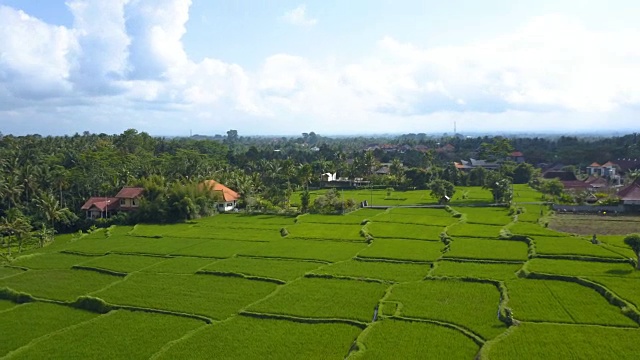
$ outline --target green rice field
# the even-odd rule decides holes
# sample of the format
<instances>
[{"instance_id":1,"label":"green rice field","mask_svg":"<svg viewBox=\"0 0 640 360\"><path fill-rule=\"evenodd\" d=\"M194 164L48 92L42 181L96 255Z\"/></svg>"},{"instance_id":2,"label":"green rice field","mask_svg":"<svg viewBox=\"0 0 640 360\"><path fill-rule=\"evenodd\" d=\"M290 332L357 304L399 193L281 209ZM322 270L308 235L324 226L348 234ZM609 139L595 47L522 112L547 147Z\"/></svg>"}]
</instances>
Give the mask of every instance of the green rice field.
<instances>
[{"instance_id":1,"label":"green rice field","mask_svg":"<svg viewBox=\"0 0 640 360\"><path fill-rule=\"evenodd\" d=\"M492 200L487 189L459 187L451 207L463 215L456 218L442 208L399 207L357 210L343 215L308 214L297 216L223 214L182 224L121 226L97 230L80 238L62 235L47 247L28 251L0 265L0 359L82 358L86 359L470 359L636 359L640 333L640 272L633 267L634 252L617 236L601 236L601 244L592 244L587 238L556 232L537 223L546 208L538 204L526 204L518 216L510 215L507 208L469 206ZM358 200L371 200L377 205L406 205L435 204L426 191L387 191L362 189L343 193ZM522 184L514 186L516 201L539 201L540 194ZM516 238L501 239L501 229L508 229Z\"/></svg>"}]
</instances>

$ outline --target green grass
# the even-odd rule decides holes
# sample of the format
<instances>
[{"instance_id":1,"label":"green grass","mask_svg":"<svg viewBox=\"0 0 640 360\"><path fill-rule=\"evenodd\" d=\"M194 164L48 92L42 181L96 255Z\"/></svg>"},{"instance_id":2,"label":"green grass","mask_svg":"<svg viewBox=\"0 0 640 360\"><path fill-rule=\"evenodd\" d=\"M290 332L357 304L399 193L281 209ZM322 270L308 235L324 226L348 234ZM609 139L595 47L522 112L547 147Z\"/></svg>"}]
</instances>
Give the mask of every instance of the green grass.
<instances>
[{"instance_id":1,"label":"green grass","mask_svg":"<svg viewBox=\"0 0 640 360\"><path fill-rule=\"evenodd\" d=\"M457 221L457 218L453 218L451 214L442 208L419 208L401 207L396 208L390 208L387 212L395 216L397 215L420 216L430 218L436 217L441 218L446 220L450 220Z\"/></svg>"},{"instance_id":2,"label":"green grass","mask_svg":"<svg viewBox=\"0 0 640 360\"><path fill-rule=\"evenodd\" d=\"M166 258L158 257L143 256L127 255L111 254L105 256L94 258L81 264L83 266L95 268L104 269L125 273L135 272L166 260Z\"/></svg>"},{"instance_id":3,"label":"green grass","mask_svg":"<svg viewBox=\"0 0 640 360\"><path fill-rule=\"evenodd\" d=\"M622 314L619 308L609 304L606 299L594 290L575 283L549 280L539 280L521 279L508 281L507 286L510 299L508 305L513 311L514 318L525 321L548 322L629 326L638 326L634 321Z\"/></svg>"},{"instance_id":4,"label":"green grass","mask_svg":"<svg viewBox=\"0 0 640 360\"><path fill-rule=\"evenodd\" d=\"M0 266L0 279L7 277L16 275L21 273L24 272L23 270L14 268Z\"/></svg>"},{"instance_id":5,"label":"green grass","mask_svg":"<svg viewBox=\"0 0 640 360\"><path fill-rule=\"evenodd\" d=\"M632 303L638 308L640 308L640 279L636 278L605 277L589 277L589 279L603 285L624 299ZM638 271L636 269L636 276Z\"/></svg>"},{"instance_id":6,"label":"green grass","mask_svg":"<svg viewBox=\"0 0 640 360\"><path fill-rule=\"evenodd\" d=\"M25 267L31 269L68 269L75 265L85 262L92 259L92 257L83 256L61 253L51 253L45 254L41 253L20 257L11 264L15 266Z\"/></svg>"},{"instance_id":7,"label":"green grass","mask_svg":"<svg viewBox=\"0 0 640 360\"><path fill-rule=\"evenodd\" d=\"M608 359L630 360L638 358L637 345L640 341L640 331L636 329L628 329L594 326L524 323L512 329L512 333L493 344L483 355L482 359L502 360L525 359Z\"/></svg>"},{"instance_id":8,"label":"green grass","mask_svg":"<svg viewBox=\"0 0 640 360\"><path fill-rule=\"evenodd\" d=\"M182 274L193 274L202 268L214 262L220 260L215 259L205 258L183 257L167 258L163 261L152 266L141 270L142 272L159 273Z\"/></svg>"},{"instance_id":9,"label":"green grass","mask_svg":"<svg viewBox=\"0 0 640 360\"><path fill-rule=\"evenodd\" d=\"M304 278L281 288L277 294L252 306L247 310L264 313L289 315L312 318L335 318L357 320L365 322L371 321L375 306L384 294L388 285L377 283L360 281L313 278Z\"/></svg>"},{"instance_id":10,"label":"green grass","mask_svg":"<svg viewBox=\"0 0 640 360\"><path fill-rule=\"evenodd\" d=\"M399 282L403 282L421 280L426 276L430 269L430 265L422 264L395 263L383 262L363 261L351 260L349 261L337 263L312 271L312 273L354 277L361 278L368 278Z\"/></svg>"},{"instance_id":11,"label":"green grass","mask_svg":"<svg viewBox=\"0 0 640 360\"><path fill-rule=\"evenodd\" d=\"M375 239L371 245L359 253L359 257L368 258L374 258L396 260L419 261L434 261L442 255L444 244L440 242L424 241L420 240L396 239Z\"/></svg>"},{"instance_id":12,"label":"green grass","mask_svg":"<svg viewBox=\"0 0 640 360\"><path fill-rule=\"evenodd\" d=\"M280 236L279 229L284 226L289 226L293 225L293 221L289 221L287 225L265 224L234 222L227 223L221 222L212 227L213 224L186 224L164 225L137 225L135 230L130 233L135 236L154 237L166 237L186 239L222 239L233 240L256 241L266 241L275 239Z\"/></svg>"},{"instance_id":13,"label":"green grass","mask_svg":"<svg viewBox=\"0 0 640 360\"><path fill-rule=\"evenodd\" d=\"M226 240L208 240L191 246L174 251L170 254L174 255L219 258L226 258L231 257L243 251L251 249L260 248L268 243L260 243Z\"/></svg>"},{"instance_id":14,"label":"green grass","mask_svg":"<svg viewBox=\"0 0 640 360\"><path fill-rule=\"evenodd\" d=\"M13 302L8 300L4 300L0 299L0 312L13 308L13 307L17 306L17 304Z\"/></svg>"},{"instance_id":15,"label":"green grass","mask_svg":"<svg viewBox=\"0 0 640 360\"><path fill-rule=\"evenodd\" d=\"M450 217L432 216L420 215L402 214L398 214L391 211L371 219L377 223L383 222L384 223L393 223L408 224L423 225L439 227L444 227L453 224L459 220L456 218Z\"/></svg>"},{"instance_id":16,"label":"green grass","mask_svg":"<svg viewBox=\"0 0 640 360\"><path fill-rule=\"evenodd\" d=\"M375 221L367 225L369 233L375 238L381 238L410 239L434 241L440 241L440 234L444 231L444 227L438 226L431 226L411 224L393 223L380 223Z\"/></svg>"},{"instance_id":17,"label":"green grass","mask_svg":"<svg viewBox=\"0 0 640 360\"><path fill-rule=\"evenodd\" d=\"M207 242L212 240L205 240L197 238L162 238L158 239L152 238L147 238L131 237L131 236L126 239L125 243L116 250L120 252L144 254L167 255L195 245Z\"/></svg>"},{"instance_id":18,"label":"green grass","mask_svg":"<svg viewBox=\"0 0 640 360\"><path fill-rule=\"evenodd\" d=\"M550 236L566 237L567 234L559 232L546 228L534 223L522 222L517 222L508 228L513 234L531 236L529 237L545 236L549 237Z\"/></svg>"},{"instance_id":19,"label":"green grass","mask_svg":"<svg viewBox=\"0 0 640 360\"><path fill-rule=\"evenodd\" d=\"M478 224L464 223L461 223L451 226L447 229L447 234L451 237L471 237L480 238L478 237L495 239L499 236L502 226L488 225Z\"/></svg>"},{"instance_id":20,"label":"green grass","mask_svg":"<svg viewBox=\"0 0 640 360\"><path fill-rule=\"evenodd\" d=\"M514 196L514 201L518 203L523 202L538 202L542 201L542 194L528 185L526 184L513 184Z\"/></svg>"},{"instance_id":21,"label":"green grass","mask_svg":"<svg viewBox=\"0 0 640 360\"><path fill-rule=\"evenodd\" d=\"M110 284L121 280L121 277L113 276L90 271L78 270L33 270L27 271L22 274L0 280L0 288L4 287L8 287L17 291L28 293L36 297L65 301L73 301L78 297L100 289Z\"/></svg>"},{"instance_id":22,"label":"green grass","mask_svg":"<svg viewBox=\"0 0 640 360\"><path fill-rule=\"evenodd\" d=\"M522 267L522 264L499 264L468 262L439 261L431 275L437 276L461 277L500 280L514 279L517 277L515 273Z\"/></svg>"},{"instance_id":23,"label":"green grass","mask_svg":"<svg viewBox=\"0 0 640 360\"><path fill-rule=\"evenodd\" d=\"M629 277L640 278L640 271L636 271L631 264L623 263L617 263L595 262L567 260L545 259L536 258L529 261L527 268L529 271L538 273L555 274L586 277L597 276Z\"/></svg>"},{"instance_id":24,"label":"green grass","mask_svg":"<svg viewBox=\"0 0 640 360\"><path fill-rule=\"evenodd\" d=\"M609 250L606 246L593 244L589 240L573 237L545 237L537 236L533 239L536 246L536 251L538 254L551 255L571 255L588 256L608 258L624 258L624 257Z\"/></svg>"},{"instance_id":25,"label":"green grass","mask_svg":"<svg viewBox=\"0 0 640 360\"><path fill-rule=\"evenodd\" d=\"M400 302L402 306L400 312L402 316L417 318L437 320L459 325L471 330L488 340L506 330L506 325L497 319L497 314L500 296L498 289L493 284L467 282L452 280L426 280L420 282L401 284L393 288L391 296L386 300Z\"/></svg>"},{"instance_id":26,"label":"green grass","mask_svg":"<svg viewBox=\"0 0 640 360\"><path fill-rule=\"evenodd\" d=\"M317 241L297 239L282 239L280 240L265 244L262 247L246 249L239 253L243 255L285 258L304 259L311 259L334 262L348 259L356 255L358 252L366 247L365 243L338 242L326 241Z\"/></svg>"},{"instance_id":27,"label":"green grass","mask_svg":"<svg viewBox=\"0 0 640 360\"><path fill-rule=\"evenodd\" d=\"M528 247L526 243L518 241L504 240L475 239L473 238L455 238L450 245L450 251L444 254L445 258L473 259L490 260L522 261L527 260L528 252Z\"/></svg>"},{"instance_id":28,"label":"green grass","mask_svg":"<svg viewBox=\"0 0 640 360\"><path fill-rule=\"evenodd\" d=\"M458 207L454 209L467 215L467 223L474 224L496 225L503 226L511 222L513 217L508 215L508 210L501 207L490 208L482 207L484 208L474 207Z\"/></svg>"},{"instance_id":29,"label":"green grass","mask_svg":"<svg viewBox=\"0 0 640 360\"><path fill-rule=\"evenodd\" d=\"M239 257L235 257L213 263L205 267L204 270L236 273L253 276L257 276L269 278L278 279L285 281L290 281L303 275L307 272L319 267L323 264L312 262L286 260L270 259Z\"/></svg>"},{"instance_id":30,"label":"green grass","mask_svg":"<svg viewBox=\"0 0 640 360\"><path fill-rule=\"evenodd\" d=\"M50 336L15 353L12 359L36 359L55 358L78 359L148 359L168 342L179 338L189 331L203 325L201 321L180 317L120 310L101 316L95 320L72 329Z\"/></svg>"},{"instance_id":31,"label":"green grass","mask_svg":"<svg viewBox=\"0 0 640 360\"><path fill-rule=\"evenodd\" d=\"M363 212L360 216L352 215L333 215L311 214L306 214L298 217L297 220L296 225L312 223L315 224L327 224L350 225L360 225L362 221L367 217ZM352 213L355 214L361 213L360 211Z\"/></svg>"},{"instance_id":32,"label":"green grass","mask_svg":"<svg viewBox=\"0 0 640 360\"><path fill-rule=\"evenodd\" d=\"M524 209L524 213L518 214L518 222L522 222L537 223L539 219L545 215L547 211L547 206L543 205L533 204L517 204L517 207L521 207Z\"/></svg>"},{"instance_id":33,"label":"green grass","mask_svg":"<svg viewBox=\"0 0 640 360\"><path fill-rule=\"evenodd\" d=\"M239 316L227 322L216 324L178 343L161 356L162 359L209 359L213 358L220 359L344 359L351 344L357 335L361 332L360 328L345 324L310 324L283 320L257 319L243 316Z\"/></svg>"},{"instance_id":34,"label":"green grass","mask_svg":"<svg viewBox=\"0 0 640 360\"><path fill-rule=\"evenodd\" d=\"M279 226L290 225L294 223L295 217L275 215L257 214L218 214L220 215L199 219L195 222L199 225L204 226L217 227L222 224L238 224L241 226L245 224L258 225L258 226L265 225L274 225Z\"/></svg>"},{"instance_id":35,"label":"green grass","mask_svg":"<svg viewBox=\"0 0 640 360\"><path fill-rule=\"evenodd\" d=\"M471 339L456 330L433 324L426 323L386 319L375 323L368 331L362 340L366 350L355 354L350 359L418 359L424 358L435 359L473 359L480 348Z\"/></svg>"},{"instance_id":36,"label":"green grass","mask_svg":"<svg viewBox=\"0 0 640 360\"><path fill-rule=\"evenodd\" d=\"M238 278L208 275L181 275L169 274L135 273L126 278L126 280L93 295L113 304L165 310L205 316L219 320L224 319L235 313L243 307L269 294L276 288L276 284L260 281L255 281Z\"/></svg>"},{"instance_id":37,"label":"green grass","mask_svg":"<svg viewBox=\"0 0 640 360\"><path fill-rule=\"evenodd\" d=\"M344 241L358 241L362 242L366 240L360 234L361 225L331 224L329 227L327 224L307 223L299 223L285 228L287 228L290 238L313 239L328 239Z\"/></svg>"},{"instance_id":38,"label":"green grass","mask_svg":"<svg viewBox=\"0 0 640 360\"><path fill-rule=\"evenodd\" d=\"M37 302L17 306L10 310L0 314L1 319L0 324L0 332L2 339L0 342L0 357L5 356L9 352L27 345L33 340L50 333L94 318L98 316L97 314L64 306L45 303ZM47 356L37 357L42 359L47 358L52 358L52 353Z\"/></svg>"}]
</instances>

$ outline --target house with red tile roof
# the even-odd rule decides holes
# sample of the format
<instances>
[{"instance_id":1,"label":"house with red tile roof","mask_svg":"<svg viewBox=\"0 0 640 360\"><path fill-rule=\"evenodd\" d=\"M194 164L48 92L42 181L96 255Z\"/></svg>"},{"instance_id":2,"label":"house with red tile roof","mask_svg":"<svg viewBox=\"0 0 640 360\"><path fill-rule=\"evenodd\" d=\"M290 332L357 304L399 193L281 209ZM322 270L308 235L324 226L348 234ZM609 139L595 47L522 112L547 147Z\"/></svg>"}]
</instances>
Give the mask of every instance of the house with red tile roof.
<instances>
[{"instance_id":1,"label":"house with red tile roof","mask_svg":"<svg viewBox=\"0 0 640 360\"><path fill-rule=\"evenodd\" d=\"M220 201L216 205L218 212L227 212L232 211L237 207L237 202L240 198L239 194L233 190L218 182L214 180L205 180L202 184L208 189L218 194Z\"/></svg>"},{"instance_id":2,"label":"house with red tile roof","mask_svg":"<svg viewBox=\"0 0 640 360\"><path fill-rule=\"evenodd\" d=\"M124 187L116 194L115 198L119 199L119 211L130 211L135 210L139 207L140 201L144 192L144 188L136 187Z\"/></svg>"},{"instance_id":3,"label":"house with red tile roof","mask_svg":"<svg viewBox=\"0 0 640 360\"><path fill-rule=\"evenodd\" d=\"M508 159L517 163L523 163L525 162L525 158L523 153L519 151L515 151L511 153Z\"/></svg>"},{"instance_id":4,"label":"house with red tile roof","mask_svg":"<svg viewBox=\"0 0 640 360\"><path fill-rule=\"evenodd\" d=\"M82 211L85 211L87 219L108 218L111 214L117 213L119 206L119 199L114 197L90 197L81 208Z\"/></svg>"},{"instance_id":5,"label":"house with red tile roof","mask_svg":"<svg viewBox=\"0 0 640 360\"><path fill-rule=\"evenodd\" d=\"M140 203L144 190L143 188L135 187L123 187L115 197L90 197L80 209L86 213L86 218L90 219L107 218L121 211L132 211L137 209Z\"/></svg>"},{"instance_id":6,"label":"house with red tile roof","mask_svg":"<svg viewBox=\"0 0 640 360\"><path fill-rule=\"evenodd\" d=\"M589 175L595 175L605 177L614 177L617 172L617 165L610 161L609 161L602 165L598 164L600 163L595 162L590 165L586 167L587 173Z\"/></svg>"},{"instance_id":7,"label":"house with red tile roof","mask_svg":"<svg viewBox=\"0 0 640 360\"><path fill-rule=\"evenodd\" d=\"M632 206L640 210L640 179L636 179L633 183L626 187L620 190L617 195L625 206Z\"/></svg>"}]
</instances>

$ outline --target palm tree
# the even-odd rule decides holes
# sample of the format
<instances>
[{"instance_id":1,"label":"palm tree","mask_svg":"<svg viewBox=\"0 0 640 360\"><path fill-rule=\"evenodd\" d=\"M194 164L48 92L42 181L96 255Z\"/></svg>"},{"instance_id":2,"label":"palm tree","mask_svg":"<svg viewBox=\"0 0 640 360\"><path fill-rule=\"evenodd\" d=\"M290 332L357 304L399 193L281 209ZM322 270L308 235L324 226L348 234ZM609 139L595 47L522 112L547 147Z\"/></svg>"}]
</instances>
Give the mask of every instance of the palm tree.
<instances>
[{"instance_id":1,"label":"palm tree","mask_svg":"<svg viewBox=\"0 0 640 360\"><path fill-rule=\"evenodd\" d=\"M55 233L55 226L56 222L60 220L68 222L70 218L74 216L69 210L68 208L61 208L59 203L55 196L50 193L42 193L33 200L36 206L41 212L42 217L51 224L51 228Z\"/></svg>"}]
</instances>

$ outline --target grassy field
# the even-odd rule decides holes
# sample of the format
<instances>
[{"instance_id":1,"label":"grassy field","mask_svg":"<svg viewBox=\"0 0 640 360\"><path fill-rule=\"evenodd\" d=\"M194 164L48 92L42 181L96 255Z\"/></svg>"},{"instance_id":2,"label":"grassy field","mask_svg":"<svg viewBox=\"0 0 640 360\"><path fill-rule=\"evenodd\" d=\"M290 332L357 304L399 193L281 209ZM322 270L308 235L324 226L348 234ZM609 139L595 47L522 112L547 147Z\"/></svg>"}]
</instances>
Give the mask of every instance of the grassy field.
<instances>
[{"instance_id":1,"label":"grassy field","mask_svg":"<svg viewBox=\"0 0 640 360\"><path fill-rule=\"evenodd\" d=\"M292 359L385 359L390 358L505 359L634 358L640 334L637 321L640 307L640 274L628 260L636 255L622 242L623 235L598 232L599 245L590 244L589 237L577 237L568 225L561 233L538 224L547 209L538 204L524 204L516 223L506 208L461 206L491 201L489 190L459 187L452 207L464 215L458 219L442 208L416 208L362 209L342 215L316 215L291 216L227 214L175 225L118 226L82 236L61 235L48 247L27 251L0 268L0 358L72 358L147 359L151 358ZM374 190L374 204L434 204L427 191L394 191L389 197L384 190ZM514 234L530 236L536 251L530 260L526 242L497 239L505 226ZM541 195L526 186L515 185L517 202L538 201ZM370 190L345 191L344 195L370 201ZM588 286L590 282L611 296L625 301L611 301ZM620 218L605 218L624 229ZM289 236L281 237L280 228L286 228ZM440 239L445 228L449 238Z\"/></svg>"},{"instance_id":2,"label":"grassy field","mask_svg":"<svg viewBox=\"0 0 640 360\"><path fill-rule=\"evenodd\" d=\"M419 359L423 358L442 359L472 359L480 348L471 339L452 329L433 324L410 321L386 320L373 324L370 330L363 338L365 349L352 355L349 359ZM407 344L414 344L408 347Z\"/></svg>"},{"instance_id":3,"label":"grassy field","mask_svg":"<svg viewBox=\"0 0 640 360\"><path fill-rule=\"evenodd\" d=\"M597 359L601 358L627 360L637 359L637 345L640 341L640 331L637 329L573 325L524 323L519 326L513 328L509 335L504 337L487 347L488 351L483 352L482 359L501 360L524 359Z\"/></svg>"}]
</instances>

